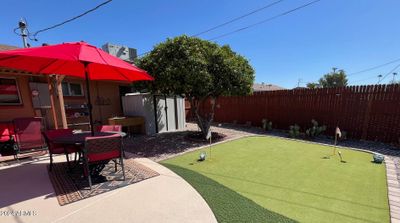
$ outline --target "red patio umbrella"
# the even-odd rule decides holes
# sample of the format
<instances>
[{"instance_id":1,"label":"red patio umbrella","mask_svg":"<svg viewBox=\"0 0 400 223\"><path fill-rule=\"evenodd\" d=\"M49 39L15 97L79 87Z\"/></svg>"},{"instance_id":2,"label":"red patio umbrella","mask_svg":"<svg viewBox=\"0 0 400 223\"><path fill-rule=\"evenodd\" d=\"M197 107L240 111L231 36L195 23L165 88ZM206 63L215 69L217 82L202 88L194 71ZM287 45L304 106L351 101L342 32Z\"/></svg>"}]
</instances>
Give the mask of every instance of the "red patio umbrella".
<instances>
[{"instance_id":1,"label":"red patio umbrella","mask_svg":"<svg viewBox=\"0 0 400 223\"><path fill-rule=\"evenodd\" d=\"M86 79L90 125L93 135L92 105L90 99L89 80L107 80L129 82L144 80L154 80L147 72L136 67L118 58L113 56L94 46L90 45L85 42L73 42L47 46L20 49L5 51L0 51L0 67L4 67L21 70L34 73L49 75L53 74L77 77Z\"/></svg>"}]
</instances>

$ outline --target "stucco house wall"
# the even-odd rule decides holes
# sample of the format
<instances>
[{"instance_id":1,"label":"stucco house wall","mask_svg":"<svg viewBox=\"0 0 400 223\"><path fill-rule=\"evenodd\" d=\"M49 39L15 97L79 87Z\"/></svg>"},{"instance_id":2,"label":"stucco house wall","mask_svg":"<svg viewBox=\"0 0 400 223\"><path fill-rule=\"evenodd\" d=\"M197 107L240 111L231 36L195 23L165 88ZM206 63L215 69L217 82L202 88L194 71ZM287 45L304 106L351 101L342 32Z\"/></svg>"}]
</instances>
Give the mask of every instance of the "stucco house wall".
<instances>
[{"instance_id":1,"label":"stucco house wall","mask_svg":"<svg viewBox=\"0 0 400 223\"><path fill-rule=\"evenodd\" d=\"M6 78L10 78L11 77L16 78L16 80L19 90L22 101L22 105L0 105L0 122L5 122L10 121L16 118L27 117L31 117L35 116L35 112L32 105L31 94L29 87L28 80L29 82L29 76L17 75L8 75L2 74L0 71L0 77Z\"/></svg>"},{"instance_id":2,"label":"stucco house wall","mask_svg":"<svg viewBox=\"0 0 400 223\"><path fill-rule=\"evenodd\" d=\"M44 117L49 128L53 128L54 126L50 110L44 112L40 109L36 109L33 107L31 90L29 85L29 81L47 83L45 77L30 76L25 74L19 74L13 75L6 73L2 73L0 70L0 77L8 78L12 77L16 79L22 101L22 105L0 105L0 122L9 122L16 118L40 116ZM119 86L124 85L124 84L114 82L98 81L90 81L90 87L91 97L93 108L93 120L98 123L107 124L108 120L107 119L113 116L122 115L121 102L119 94ZM64 96L64 105L79 105L87 103L86 94L86 88L85 81L81 79L65 78L64 81L78 83L82 84L84 96ZM55 104L58 123L61 127L61 118L58 98L55 96ZM78 122L86 122L84 117L80 120L72 118L67 118L67 123ZM86 129L88 128L83 126L82 129Z\"/></svg>"}]
</instances>

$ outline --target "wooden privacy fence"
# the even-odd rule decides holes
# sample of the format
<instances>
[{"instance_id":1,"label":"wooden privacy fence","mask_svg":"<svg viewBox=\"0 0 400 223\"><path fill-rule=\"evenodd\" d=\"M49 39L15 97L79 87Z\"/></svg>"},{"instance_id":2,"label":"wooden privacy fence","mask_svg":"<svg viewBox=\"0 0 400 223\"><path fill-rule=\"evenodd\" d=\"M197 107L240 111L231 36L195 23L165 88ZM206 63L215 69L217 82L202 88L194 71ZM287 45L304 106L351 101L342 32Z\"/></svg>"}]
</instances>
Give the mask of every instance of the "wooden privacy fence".
<instances>
[{"instance_id":1,"label":"wooden privacy fence","mask_svg":"<svg viewBox=\"0 0 400 223\"><path fill-rule=\"evenodd\" d=\"M261 121L265 118L273 122L273 128L287 130L290 125L296 124L300 125L302 132L311 126L311 120L314 119L318 121L320 125L326 125L327 129L326 134L334 135L336 125L338 125L342 131L346 131L348 137L356 139L373 140L392 143L399 143L400 135L400 85L371 85L367 86L356 86L337 88L303 89L285 90L261 92L257 92L249 96L238 96L222 97L218 98L215 111L215 122L231 123L235 122L240 124L244 124L249 122L254 126L261 126ZM208 111L211 103L207 102L200 107L202 112ZM190 113L187 117L191 117Z\"/></svg>"}]
</instances>

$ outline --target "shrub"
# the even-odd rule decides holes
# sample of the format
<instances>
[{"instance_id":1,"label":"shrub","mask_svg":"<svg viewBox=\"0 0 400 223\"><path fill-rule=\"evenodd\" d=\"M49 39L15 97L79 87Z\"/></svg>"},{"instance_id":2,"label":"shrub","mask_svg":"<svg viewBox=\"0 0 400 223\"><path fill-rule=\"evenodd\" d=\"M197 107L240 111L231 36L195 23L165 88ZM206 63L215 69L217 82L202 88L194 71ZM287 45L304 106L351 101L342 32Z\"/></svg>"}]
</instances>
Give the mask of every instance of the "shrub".
<instances>
[{"instance_id":1,"label":"shrub","mask_svg":"<svg viewBox=\"0 0 400 223\"><path fill-rule=\"evenodd\" d=\"M296 124L295 125L291 125L289 128L289 137L294 138L299 138L300 134L300 126Z\"/></svg>"},{"instance_id":2,"label":"shrub","mask_svg":"<svg viewBox=\"0 0 400 223\"><path fill-rule=\"evenodd\" d=\"M324 125L322 126L318 126L318 122L316 120L312 119L311 121L312 125L312 127L306 130L306 135L311 138L317 137L318 136L326 130L326 126Z\"/></svg>"},{"instance_id":3,"label":"shrub","mask_svg":"<svg viewBox=\"0 0 400 223\"><path fill-rule=\"evenodd\" d=\"M270 121L267 120L269 119L262 119L262 128L267 131L273 130L272 129L272 122Z\"/></svg>"}]
</instances>

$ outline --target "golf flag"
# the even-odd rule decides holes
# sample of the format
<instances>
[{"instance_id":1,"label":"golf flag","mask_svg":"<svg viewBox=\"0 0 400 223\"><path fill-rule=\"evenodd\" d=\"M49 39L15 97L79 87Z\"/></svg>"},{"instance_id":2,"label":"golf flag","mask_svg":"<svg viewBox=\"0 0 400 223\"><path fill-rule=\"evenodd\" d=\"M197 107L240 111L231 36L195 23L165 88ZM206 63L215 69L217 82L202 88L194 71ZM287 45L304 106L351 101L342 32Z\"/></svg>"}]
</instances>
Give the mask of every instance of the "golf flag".
<instances>
[{"instance_id":1,"label":"golf flag","mask_svg":"<svg viewBox=\"0 0 400 223\"><path fill-rule=\"evenodd\" d=\"M207 134L206 137L207 140L211 139L211 129L209 129Z\"/></svg>"},{"instance_id":2,"label":"golf flag","mask_svg":"<svg viewBox=\"0 0 400 223\"><path fill-rule=\"evenodd\" d=\"M336 127L335 133L340 139L342 135L340 130L339 127Z\"/></svg>"},{"instance_id":3,"label":"golf flag","mask_svg":"<svg viewBox=\"0 0 400 223\"><path fill-rule=\"evenodd\" d=\"M211 161L211 145L212 141L211 143L212 138L211 140L212 136L212 133L211 128L209 128L206 136L207 140L209 140L209 144L210 142L209 147L210 153L209 158Z\"/></svg>"},{"instance_id":4,"label":"golf flag","mask_svg":"<svg viewBox=\"0 0 400 223\"><path fill-rule=\"evenodd\" d=\"M341 162L345 162L343 159L341 151L338 151L338 155L340 156L340 160Z\"/></svg>"}]
</instances>

